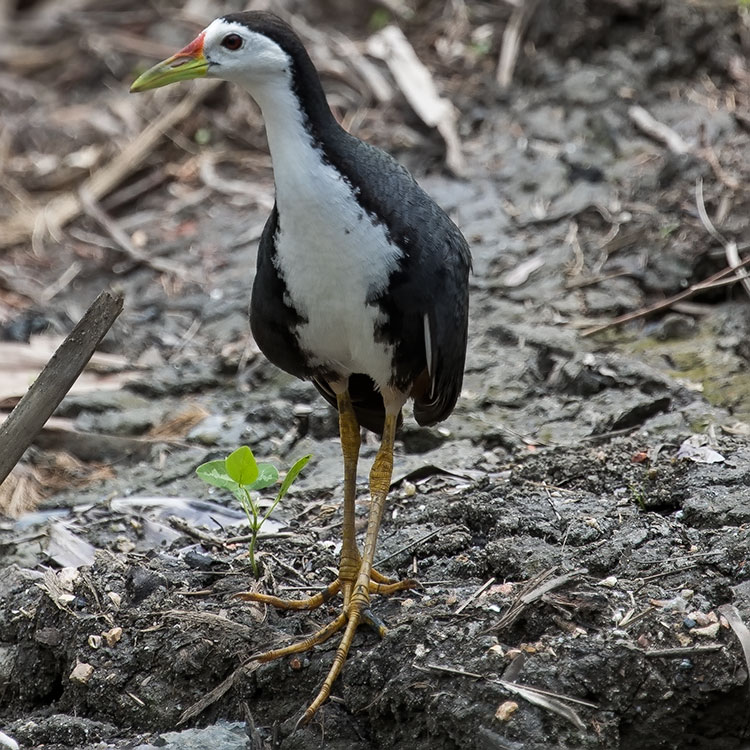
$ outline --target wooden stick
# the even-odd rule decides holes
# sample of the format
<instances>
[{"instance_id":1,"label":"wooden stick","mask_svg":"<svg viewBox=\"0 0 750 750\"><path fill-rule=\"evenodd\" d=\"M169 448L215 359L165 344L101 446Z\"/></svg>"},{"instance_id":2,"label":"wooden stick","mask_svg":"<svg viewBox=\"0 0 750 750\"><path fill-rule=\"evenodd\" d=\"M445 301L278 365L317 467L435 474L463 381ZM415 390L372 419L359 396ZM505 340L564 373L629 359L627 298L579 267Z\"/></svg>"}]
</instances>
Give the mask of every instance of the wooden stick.
<instances>
[{"instance_id":1,"label":"wooden stick","mask_svg":"<svg viewBox=\"0 0 750 750\"><path fill-rule=\"evenodd\" d=\"M506 90L510 85L526 28L536 10L540 0L526 0L516 6L507 24L503 34L502 47L496 73L496 81L501 90Z\"/></svg>"},{"instance_id":2,"label":"wooden stick","mask_svg":"<svg viewBox=\"0 0 750 750\"><path fill-rule=\"evenodd\" d=\"M696 181L696 204L699 218L704 227L711 237L721 244L725 250L725 255L730 266L734 268L739 268L741 261L737 243L726 239L713 224L706 210L703 192L703 180L699 176ZM740 270L738 275L743 286L748 295L750 295L750 279L746 270Z\"/></svg>"},{"instance_id":3,"label":"wooden stick","mask_svg":"<svg viewBox=\"0 0 750 750\"><path fill-rule=\"evenodd\" d=\"M123 295L105 291L100 294L54 354L40 374L0 428L0 485L3 482L72 386L93 354L95 349L123 309Z\"/></svg>"},{"instance_id":4,"label":"wooden stick","mask_svg":"<svg viewBox=\"0 0 750 750\"><path fill-rule=\"evenodd\" d=\"M651 137L665 144L670 151L678 155L692 152L691 146L675 131L665 124L658 121L646 110L642 106L633 105L628 110L628 115L638 128Z\"/></svg>"},{"instance_id":5,"label":"wooden stick","mask_svg":"<svg viewBox=\"0 0 750 750\"><path fill-rule=\"evenodd\" d=\"M487 581L477 590L461 605L458 608L455 612L456 615L460 614L466 607L474 601L495 582L495 578L493 577Z\"/></svg>"},{"instance_id":6,"label":"wooden stick","mask_svg":"<svg viewBox=\"0 0 750 750\"><path fill-rule=\"evenodd\" d=\"M742 278L738 276L726 278L735 272L750 265L750 255L735 266L729 266L714 274L703 281L690 286L685 290L665 299L645 307L637 311L621 315L604 324L598 325L585 330L581 333L582 337L587 337L621 324L649 316L654 313L671 307L677 302L687 299L696 294L707 289L713 288L720 281L724 280L729 284L738 282Z\"/></svg>"}]
</instances>

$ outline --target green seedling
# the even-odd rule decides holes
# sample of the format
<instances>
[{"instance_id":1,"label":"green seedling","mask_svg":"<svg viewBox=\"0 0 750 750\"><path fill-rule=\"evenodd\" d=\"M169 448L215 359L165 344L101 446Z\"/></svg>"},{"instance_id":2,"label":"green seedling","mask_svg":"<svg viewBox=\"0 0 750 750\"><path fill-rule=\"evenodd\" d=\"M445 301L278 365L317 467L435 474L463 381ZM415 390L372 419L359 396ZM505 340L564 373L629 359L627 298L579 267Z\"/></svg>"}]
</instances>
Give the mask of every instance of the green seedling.
<instances>
[{"instance_id":1,"label":"green seedling","mask_svg":"<svg viewBox=\"0 0 750 750\"><path fill-rule=\"evenodd\" d=\"M642 485L638 485L631 483L629 487L632 501L636 504L641 511L646 511L646 494Z\"/></svg>"},{"instance_id":2,"label":"green seedling","mask_svg":"<svg viewBox=\"0 0 750 750\"><path fill-rule=\"evenodd\" d=\"M246 514L251 528L251 539L249 545L249 556L255 577L259 578L259 571L255 555L257 536L263 524L274 510L311 457L307 455L297 460L287 473L275 499L266 512L262 514L258 502L258 492L269 487L278 481L279 473L271 463L257 463L249 446L241 446L225 459L214 460L201 465L195 470L199 477L208 484L231 491L239 502Z\"/></svg>"}]
</instances>

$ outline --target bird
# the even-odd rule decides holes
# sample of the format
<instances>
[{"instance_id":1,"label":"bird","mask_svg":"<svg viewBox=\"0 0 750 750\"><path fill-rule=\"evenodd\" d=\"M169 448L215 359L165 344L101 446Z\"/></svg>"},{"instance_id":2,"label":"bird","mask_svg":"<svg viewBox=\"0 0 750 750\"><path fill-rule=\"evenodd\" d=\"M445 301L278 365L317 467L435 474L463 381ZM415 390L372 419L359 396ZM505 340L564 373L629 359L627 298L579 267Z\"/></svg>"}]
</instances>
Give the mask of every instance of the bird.
<instances>
[{"instance_id":1,"label":"bird","mask_svg":"<svg viewBox=\"0 0 750 750\"><path fill-rule=\"evenodd\" d=\"M342 595L340 614L312 636L294 644L253 655L260 663L303 652L344 630L327 677L297 724L306 724L324 703L344 665L359 623L368 623L384 635L385 625L371 610L371 594L389 594L418 585L413 580L392 581L374 568L376 545L392 477L395 438L405 404L412 399L414 418L423 427L441 422L451 414L461 391L467 346L471 255L468 243L454 222L423 190L408 171L384 151L345 131L331 111L318 73L300 38L284 20L267 12L244 11L216 18L186 47L143 73L130 87L136 93L203 76L229 81L246 90L259 106L264 121L274 174L275 204L260 237L250 305L250 331L266 359L289 374L311 382L327 402L337 408L344 469L342 543L337 578L320 593L306 599L288 600L261 593L245 593L244 598L283 609L310 610ZM362 427L381 437L369 476L370 504L362 550L358 547L355 530L356 479Z\"/></svg>"}]
</instances>

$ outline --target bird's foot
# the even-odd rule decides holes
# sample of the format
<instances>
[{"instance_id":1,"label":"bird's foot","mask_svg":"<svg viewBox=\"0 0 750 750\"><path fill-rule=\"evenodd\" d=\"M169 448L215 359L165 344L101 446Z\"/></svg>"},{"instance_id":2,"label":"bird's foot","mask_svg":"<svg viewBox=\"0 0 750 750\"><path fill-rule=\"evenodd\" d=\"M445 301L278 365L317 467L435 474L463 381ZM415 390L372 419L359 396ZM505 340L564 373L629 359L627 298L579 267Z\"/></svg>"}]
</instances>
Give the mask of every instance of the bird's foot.
<instances>
[{"instance_id":1,"label":"bird's foot","mask_svg":"<svg viewBox=\"0 0 750 750\"><path fill-rule=\"evenodd\" d=\"M249 591L236 593L233 597L253 602L266 604L282 610L311 610L319 607L328 602L342 590L350 590L354 582L351 578L339 576L322 591L312 596L299 599L288 599L262 593ZM406 579L399 581L389 578L373 569L370 577L369 594L389 595L399 591L411 589L419 585L415 579Z\"/></svg>"},{"instance_id":2,"label":"bird's foot","mask_svg":"<svg viewBox=\"0 0 750 750\"><path fill-rule=\"evenodd\" d=\"M267 662L304 652L327 640L344 627L345 632L337 649L332 666L318 694L299 721L298 726L307 724L330 694L332 686L342 669L352 643L357 626L361 623L366 623L375 629L382 638L388 632L382 620L370 611L370 594L386 595L418 586L418 581L411 579L394 581L373 570L360 570L355 582L338 578L323 591L316 595L302 600L290 600L252 592L246 592L235 595L246 600L269 604L281 609L312 609L328 601L341 590L345 591L345 602L341 612L335 619L305 639L284 647L255 654L250 658L259 662ZM352 592L350 596L346 596L347 591Z\"/></svg>"}]
</instances>

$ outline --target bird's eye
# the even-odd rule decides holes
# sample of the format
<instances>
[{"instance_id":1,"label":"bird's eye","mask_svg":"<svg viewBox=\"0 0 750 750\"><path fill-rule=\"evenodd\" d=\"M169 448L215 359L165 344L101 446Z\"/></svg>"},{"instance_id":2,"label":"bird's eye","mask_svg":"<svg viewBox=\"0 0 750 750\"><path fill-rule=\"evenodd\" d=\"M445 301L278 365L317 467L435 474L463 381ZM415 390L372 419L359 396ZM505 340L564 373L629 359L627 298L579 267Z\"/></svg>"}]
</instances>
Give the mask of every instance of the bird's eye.
<instances>
[{"instance_id":1,"label":"bird's eye","mask_svg":"<svg viewBox=\"0 0 750 750\"><path fill-rule=\"evenodd\" d=\"M222 38L221 45L231 51L238 50L242 45L242 40L241 36L235 33L231 33Z\"/></svg>"}]
</instances>

